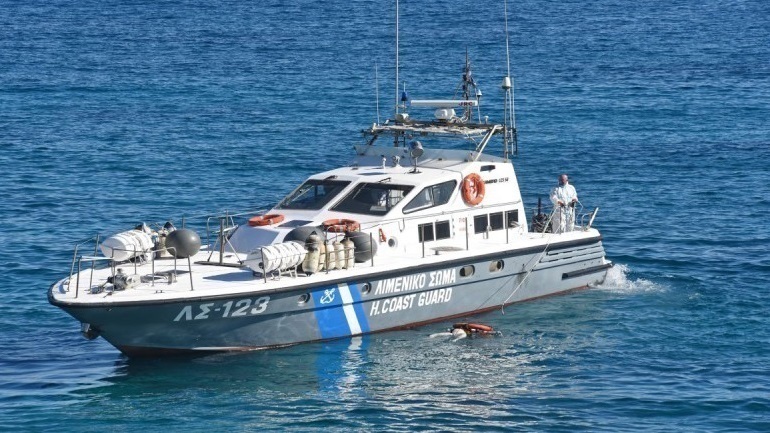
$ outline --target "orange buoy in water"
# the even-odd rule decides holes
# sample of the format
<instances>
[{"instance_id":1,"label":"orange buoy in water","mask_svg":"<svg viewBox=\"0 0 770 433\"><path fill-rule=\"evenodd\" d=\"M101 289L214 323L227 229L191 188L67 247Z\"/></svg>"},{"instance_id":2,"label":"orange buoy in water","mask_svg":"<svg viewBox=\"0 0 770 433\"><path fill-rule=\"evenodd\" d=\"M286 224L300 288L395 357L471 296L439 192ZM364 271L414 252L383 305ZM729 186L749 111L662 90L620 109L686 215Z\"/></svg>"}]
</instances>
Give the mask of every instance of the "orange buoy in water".
<instances>
[{"instance_id":1,"label":"orange buoy in water","mask_svg":"<svg viewBox=\"0 0 770 433\"><path fill-rule=\"evenodd\" d=\"M461 329L465 331L470 334L471 333L482 333L484 334L489 333L493 333L495 332L493 328L487 325L471 323L457 323L453 325L453 329Z\"/></svg>"}]
</instances>

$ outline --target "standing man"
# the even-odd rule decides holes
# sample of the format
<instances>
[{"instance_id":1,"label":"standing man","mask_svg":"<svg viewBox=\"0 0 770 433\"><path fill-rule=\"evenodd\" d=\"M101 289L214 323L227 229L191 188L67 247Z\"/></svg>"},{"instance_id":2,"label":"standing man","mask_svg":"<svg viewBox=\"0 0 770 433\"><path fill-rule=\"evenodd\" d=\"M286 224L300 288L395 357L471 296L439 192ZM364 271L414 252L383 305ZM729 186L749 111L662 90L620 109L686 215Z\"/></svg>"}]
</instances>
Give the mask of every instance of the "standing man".
<instances>
[{"instance_id":1,"label":"standing man","mask_svg":"<svg viewBox=\"0 0 770 433\"><path fill-rule=\"evenodd\" d=\"M558 179L559 185L552 190L551 196L551 200L555 208L554 215L552 221L552 233L561 233L574 230L574 221L575 215L574 208L578 200L577 194L575 188L570 184L566 174L561 174Z\"/></svg>"}]
</instances>

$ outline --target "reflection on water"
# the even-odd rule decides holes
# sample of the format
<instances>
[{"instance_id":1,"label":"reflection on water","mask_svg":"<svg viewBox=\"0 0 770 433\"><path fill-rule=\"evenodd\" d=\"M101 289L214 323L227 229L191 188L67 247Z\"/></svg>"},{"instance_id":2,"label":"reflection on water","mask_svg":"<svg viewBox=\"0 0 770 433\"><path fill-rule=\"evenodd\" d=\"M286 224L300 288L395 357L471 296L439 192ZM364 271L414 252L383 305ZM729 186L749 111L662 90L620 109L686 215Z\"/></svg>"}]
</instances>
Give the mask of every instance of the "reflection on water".
<instances>
[{"instance_id":1,"label":"reflection on water","mask_svg":"<svg viewBox=\"0 0 770 433\"><path fill-rule=\"evenodd\" d=\"M369 336L340 340L337 345L324 345L327 349L317 354L315 363L319 386L319 394L340 400L359 398L366 398L364 391L363 383L366 379L367 370L369 366L368 357Z\"/></svg>"},{"instance_id":2,"label":"reflection on water","mask_svg":"<svg viewBox=\"0 0 770 433\"><path fill-rule=\"evenodd\" d=\"M438 416L467 413L471 406L475 415L493 415L515 395L537 394L543 377L548 374L548 364L572 349L565 348L576 343L575 339L562 339L561 335L534 330L521 332L514 329L515 320L491 313L483 318L495 320L494 326L503 330L503 336L467 339L456 342L429 338L430 334L446 328L448 324L429 326L415 330L380 334L259 352L209 355L204 357L154 360L134 360L119 356L110 372L95 370L93 380L112 385L72 392L84 405L86 412L100 401L109 401L112 408L162 401L167 402L155 411L155 415L175 409L184 411L187 404L183 395L206 395L211 405L239 403L257 410L286 415L297 405L317 404L319 408L326 408L338 415L359 410L388 413L421 410L423 415ZM312 425L313 417L304 409L305 420L292 420L295 425Z\"/></svg>"}]
</instances>

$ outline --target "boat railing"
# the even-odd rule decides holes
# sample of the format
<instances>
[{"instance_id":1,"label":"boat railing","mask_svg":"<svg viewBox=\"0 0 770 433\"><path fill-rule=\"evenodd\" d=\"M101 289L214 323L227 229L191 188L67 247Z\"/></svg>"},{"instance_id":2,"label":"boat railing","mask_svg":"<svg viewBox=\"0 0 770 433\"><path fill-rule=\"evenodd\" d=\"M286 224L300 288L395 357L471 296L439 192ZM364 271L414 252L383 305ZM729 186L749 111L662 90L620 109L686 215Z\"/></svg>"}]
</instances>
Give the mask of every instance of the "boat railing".
<instances>
[{"instance_id":1,"label":"boat railing","mask_svg":"<svg viewBox=\"0 0 770 433\"><path fill-rule=\"evenodd\" d=\"M71 285L74 275L75 283L75 298L79 297L80 280L84 264L90 264L88 289L92 291L94 272L98 269L110 268L113 282L119 265L133 265L135 275L138 275L138 266L149 261L151 265L151 273L139 278L144 282L149 282L153 287L160 276L170 284L177 280L178 272L178 260L174 247L168 247L143 251L139 251L135 247L131 249L113 248L111 256L97 256L100 235L98 235L76 245L69 278L67 284L66 292L71 291ZM173 271L155 272L156 255L163 252L170 252L173 258ZM94 255L78 255L79 248L90 242L95 242ZM131 253L132 259L122 262L114 260L116 252L126 252ZM192 272L191 259L187 257L188 274ZM192 276L190 282L190 290L194 290ZM109 279L102 283L102 287L108 283Z\"/></svg>"},{"instance_id":2,"label":"boat railing","mask_svg":"<svg viewBox=\"0 0 770 433\"><path fill-rule=\"evenodd\" d=\"M489 211L501 208L510 208L521 203L520 199L507 202L478 206L471 209L461 209L437 212L426 214L408 215L360 223L360 231L369 232L373 243L378 230L389 225L397 224L402 232L409 223L420 221L426 222L432 219L443 217L447 218L458 217L459 221L465 224L465 235L462 245L457 247L468 251L470 245L470 238L468 218L472 218L475 213L481 211ZM207 232L217 236L213 244L209 244L212 254L218 250L221 262L229 241L229 235L238 225L238 219L246 216L263 214L269 210L262 209L236 213L227 213L207 218ZM504 224L506 232L506 243L510 242L510 231L521 226L518 221L510 220L508 214L504 213ZM424 257L426 248L425 242L430 242L423 234L421 243ZM337 236L342 236L327 230L325 234L329 240ZM219 228L212 224L213 220L219 221ZM374 253L369 261L374 262ZM487 238L491 230L485 231Z\"/></svg>"},{"instance_id":3,"label":"boat railing","mask_svg":"<svg viewBox=\"0 0 770 433\"><path fill-rule=\"evenodd\" d=\"M599 207L595 207L591 212L582 212L578 215L581 229L585 231L591 228L597 214L599 210Z\"/></svg>"},{"instance_id":4,"label":"boat railing","mask_svg":"<svg viewBox=\"0 0 770 433\"><path fill-rule=\"evenodd\" d=\"M229 243L229 236L238 226L234 219L251 213L255 211L247 212L241 212L231 213L227 211L223 214L206 217L205 242L210 253L207 260L209 263L218 245L219 247L219 264L223 264L225 253L225 245ZM218 223L215 225L211 224L214 220ZM256 211L261 213L261 210Z\"/></svg>"},{"instance_id":5,"label":"boat railing","mask_svg":"<svg viewBox=\"0 0 770 433\"><path fill-rule=\"evenodd\" d=\"M70 269L69 277L67 281L65 291L70 292L70 285L74 277L75 283L76 298L78 296L81 274L85 265L90 267L89 280L89 290L92 286L94 271L112 266L113 270L113 277L118 264L133 264L135 274L142 260L136 256L154 255L162 250L174 250L171 248L155 249L143 252L133 249L127 250L113 247L111 256L99 256L99 244L103 237L99 234L94 236L76 243L74 249ZM263 213L265 209L259 208L231 213L226 210L224 214L214 215L204 215L182 218L182 228L191 220L194 227L196 219L199 224L204 218L206 230L204 237L209 249L224 235L225 239L236 226L235 219L246 215ZM116 262L114 258L116 252L128 252L133 257L130 261ZM158 275L154 270L155 260L151 260L153 268L150 281L153 285ZM93 251L91 255L80 254L86 247L89 251ZM174 258L174 278L176 277L177 259ZM150 223L154 226L163 227L161 223ZM217 225L212 224L213 221L218 221ZM190 280L191 291L193 284Z\"/></svg>"},{"instance_id":6,"label":"boat railing","mask_svg":"<svg viewBox=\"0 0 770 433\"><path fill-rule=\"evenodd\" d=\"M226 211L222 214L206 216L206 222L205 242L209 249L213 249L217 245L223 245L222 239L229 237L230 233L238 227L236 219L251 215L258 215L263 214L270 209L265 208L258 208L242 211L231 212ZM216 222L216 224L211 223Z\"/></svg>"},{"instance_id":7,"label":"boat railing","mask_svg":"<svg viewBox=\"0 0 770 433\"><path fill-rule=\"evenodd\" d=\"M375 234L380 228L396 223L402 231L406 228L408 222L425 222L437 217L448 217L461 215L458 219L464 226L465 235L462 239L462 244L455 245L451 242L428 248L428 244L433 241L426 236L427 225L420 226L421 234L420 238L421 256L424 258L428 249L432 249L435 255L445 252L469 250L471 242L471 232L469 220L476 211L483 209L509 208L520 203L520 200L483 206L477 208L448 211L386 219L371 222L361 223L359 230L368 234L369 238L369 245L375 245ZM506 235L506 244L510 242L510 232L522 226L517 220L509 220L509 214L504 212L504 227ZM375 265L375 249L371 247L362 251L368 253L370 257L368 261L371 267ZM345 235L325 230L326 240ZM488 238L492 229L488 225L482 233ZM325 268L327 274L330 270L327 253L327 260Z\"/></svg>"},{"instance_id":8,"label":"boat railing","mask_svg":"<svg viewBox=\"0 0 770 433\"><path fill-rule=\"evenodd\" d=\"M427 225L421 226L420 244L422 257L426 257L426 249L432 249L436 255L444 252L470 249L472 235L469 220L480 211L496 210L500 208L507 208L512 211L511 206L521 204L520 200L475 207L471 209L462 209L394 218L387 219L366 223L361 223L361 230L371 233L376 231L385 226L396 223L401 231L405 230L408 222L426 222L439 217L455 217L464 227L465 236L458 245L448 245L452 242L439 246L428 248L426 244L434 241L426 236ZM518 229L522 225L516 220L510 219L509 213L503 212L504 221L503 226L506 236L506 244L510 242L512 230ZM488 239L493 229L487 225L482 232L473 234L482 234Z\"/></svg>"},{"instance_id":9,"label":"boat railing","mask_svg":"<svg viewBox=\"0 0 770 433\"><path fill-rule=\"evenodd\" d=\"M408 221L425 220L430 218L451 216L459 214L472 214L476 211L487 209L491 209L503 207L508 207L513 205L520 204L520 199L515 201L486 205L478 206L471 209L459 209L455 210L438 212L429 214L423 214L384 219L366 223L361 223L361 228L372 229L380 227L378 226L396 223L405 223Z\"/></svg>"},{"instance_id":10,"label":"boat railing","mask_svg":"<svg viewBox=\"0 0 770 433\"><path fill-rule=\"evenodd\" d=\"M586 231L590 229L600 208L596 207L588 211L581 202L577 202L574 206L560 206L554 205L541 208L531 208L532 220L530 226L530 230L535 233L551 233L552 229L551 225L558 212L568 210L567 217L572 219L574 223L574 227L572 231Z\"/></svg>"}]
</instances>

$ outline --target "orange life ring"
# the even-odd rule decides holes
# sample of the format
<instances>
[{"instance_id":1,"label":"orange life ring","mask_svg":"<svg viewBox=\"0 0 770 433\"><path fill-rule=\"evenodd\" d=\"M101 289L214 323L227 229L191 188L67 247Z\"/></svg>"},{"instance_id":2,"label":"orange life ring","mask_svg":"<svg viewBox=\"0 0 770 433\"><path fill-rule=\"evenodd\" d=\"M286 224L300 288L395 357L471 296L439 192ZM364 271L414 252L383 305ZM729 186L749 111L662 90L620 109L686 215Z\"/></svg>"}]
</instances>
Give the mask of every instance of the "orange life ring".
<instances>
[{"instance_id":1,"label":"orange life ring","mask_svg":"<svg viewBox=\"0 0 770 433\"><path fill-rule=\"evenodd\" d=\"M324 229L330 232L340 233L347 232L360 231L360 225L357 221L348 219L331 219L323 222Z\"/></svg>"},{"instance_id":2,"label":"orange life ring","mask_svg":"<svg viewBox=\"0 0 770 433\"><path fill-rule=\"evenodd\" d=\"M462 196L464 201L469 205L473 206L477 205L483 201L485 194L485 183L479 174L475 173L471 173L464 178L461 185Z\"/></svg>"},{"instance_id":3,"label":"orange life ring","mask_svg":"<svg viewBox=\"0 0 770 433\"><path fill-rule=\"evenodd\" d=\"M261 215L255 216L249 219L248 224L253 227L278 224L286 218L281 214L267 214L265 215Z\"/></svg>"},{"instance_id":4,"label":"orange life ring","mask_svg":"<svg viewBox=\"0 0 770 433\"><path fill-rule=\"evenodd\" d=\"M457 323L453 325L453 329L462 329L468 332L490 333L495 331L492 327L485 325L481 324L467 323Z\"/></svg>"}]
</instances>

